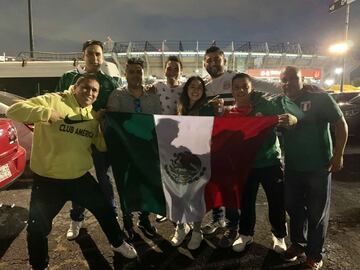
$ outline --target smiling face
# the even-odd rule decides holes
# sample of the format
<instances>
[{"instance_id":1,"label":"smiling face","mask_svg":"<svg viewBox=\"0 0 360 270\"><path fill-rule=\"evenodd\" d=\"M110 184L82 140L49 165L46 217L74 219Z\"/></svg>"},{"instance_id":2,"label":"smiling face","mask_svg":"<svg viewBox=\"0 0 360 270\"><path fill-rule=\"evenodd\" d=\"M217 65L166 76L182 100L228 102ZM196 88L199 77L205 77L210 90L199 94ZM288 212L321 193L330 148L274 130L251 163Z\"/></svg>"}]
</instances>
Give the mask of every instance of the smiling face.
<instances>
[{"instance_id":1,"label":"smiling face","mask_svg":"<svg viewBox=\"0 0 360 270\"><path fill-rule=\"evenodd\" d=\"M225 59L224 54L218 51L217 51L206 54L204 60L204 66L206 70L212 78L214 78L218 77L224 73L225 69L226 60Z\"/></svg>"},{"instance_id":2,"label":"smiling face","mask_svg":"<svg viewBox=\"0 0 360 270\"><path fill-rule=\"evenodd\" d=\"M252 91L252 85L250 80L249 79L249 78L244 77L242 78L237 78L233 80L232 85L232 93L235 100L235 102L241 102L245 100L248 100L249 96Z\"/></svg>"},{"instance_id":3,"label":"smiling face","mask_svg":"<svg viewBox=\"0 0 360 270\"><path fill-rule=\"evenodd\" d=\"M281 84L285 95L292 100L297 98L301 93L301 89L303 88L303 84L301 76L301 72L295 68L291 67L287 67L281 74L280 77L282 84Z\"/></svg>"},{"instance_id":4,"label":"smiling face","mask_svg":"<svg viewBox=\"0 0 360 270\"><path fill-rule=\"evenodd\" d=\"M94 103L99 93L99 89L100 89L99 83L95 80L91 79L87 79L82 81L79 85L75 85L74 96L80 106L84 108Z\"/></svg>"},{"instance_id":5,"label":"smiling face","mask_svg":"<svg viewBox=\"0 0 360 270\"><path fill-rule=\"evenodd\" d=\"M91 45L87 47L84 52L85 70L89 73L95 73L99 71L104 60L103 59L103 52L102 48L98 45Z\"/></svg>"},{"instance_id":6,"label":"smiling face","mask_svg":"<svg viewBox=\"0 0 360 270\"><path fill-rule=\"evenodd\" d=\"M190 103L190 104L194 104L197 101L203 96L204 92L203 86L200 80L196 79L193 79L189 85L188 90L187 88L187 93Z\"/></svg>"}]
</instances>

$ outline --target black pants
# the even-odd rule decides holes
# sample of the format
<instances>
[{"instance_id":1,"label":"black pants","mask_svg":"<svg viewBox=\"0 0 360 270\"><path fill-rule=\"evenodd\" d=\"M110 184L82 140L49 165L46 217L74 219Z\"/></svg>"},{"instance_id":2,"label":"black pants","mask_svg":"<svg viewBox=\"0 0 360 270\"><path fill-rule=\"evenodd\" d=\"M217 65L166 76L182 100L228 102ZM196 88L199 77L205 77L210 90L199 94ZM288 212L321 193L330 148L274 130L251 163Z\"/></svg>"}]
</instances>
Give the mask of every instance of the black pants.
<instances>
[{"instance_id":1,"label":"black pants","mask_svg":"<svg viewBox=\"0 0 360 270\"><path fill-rule=\"evenodd\" d=\"M96 175L99 185L107 200L112 204L113 210L116 215L116 206L114 196L114 191L112 186L111 179L108 174L108 171L110 166L110 162L108 152L101 152L94 146L96 145L91 145L93 162L94 164ZM83 206L79 205L72 201L72 208L70 211L70 216L73 221L84 221L84 213L85 209Z\"/></svg>"},{"instance_id":2,"label":"black pants","mask_svg":"<svg viewBox=\"0 0 360 270\"><path fill-rule=\"evenodd\" d=\"M256 201L259 185L261 184L265 192L267 198L269 211L269 220L272 227L271 231L276 237L281 238L285 237L287 235L286 226L286 218L284 200L284 189L283 172L281 166L275 166L260 168L255 168L251 171L244 187L242 201L241 214L239 224L239 233L243 235L252 236L254 235L254 231L256 220ZM239 216L237 210L227 209L227 217L230 222L229 227L236 226Z\"/></svg>"},{"instance_id":3,"label":"black pants","mask_svg":"<svg viewBox=\"0 0 360 270\"><path fill-rule=\"evenodd\" d=\"M43 177L35 174L32 188L28 223L27 232L28 250L30 263L34 269L42 269L48 265L49 258L48 255L48 241L47 237L52 228L52 222L54 218L60 211L66 202L70 200L82 205L94 214L106 236L109 242L116 247L123 243L122 233L114 212L110 204L101 191L99 185L89 173L87 173L81 177L76 179L61 180Z\"/></svg>"}]
</instances>

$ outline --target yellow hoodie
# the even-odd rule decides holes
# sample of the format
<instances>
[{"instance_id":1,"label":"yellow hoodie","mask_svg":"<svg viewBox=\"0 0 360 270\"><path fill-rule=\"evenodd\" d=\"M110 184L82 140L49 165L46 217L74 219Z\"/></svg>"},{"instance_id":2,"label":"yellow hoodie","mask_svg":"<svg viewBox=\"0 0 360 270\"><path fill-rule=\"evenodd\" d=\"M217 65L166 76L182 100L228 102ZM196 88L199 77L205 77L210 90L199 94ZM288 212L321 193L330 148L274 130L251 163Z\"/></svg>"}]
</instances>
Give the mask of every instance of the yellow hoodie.
<instances>
[{"instance_id":1,"label":"yellow hoodie","mask_svg":"<svg viewBox=\"0 0 360 270\"><path fill-rule=\"evenodd\" d=\"M99 122L93 118L92 112L92 105L84 108L79 106L72 91L68 91L61 94L53 93L40 96L16 103L7 110L7 116L10 118L20 122L35 124L30 165L31 169L37 174L46 177L58 179L72 179L80 177L86 173L93 165L90 146L93 142L100 151L106 151L106 146L102 135L99 131ZM51 115L52 110L59 112L62 120L56 122L51 124L48 122Z\"/></svg>"}]
</instances>

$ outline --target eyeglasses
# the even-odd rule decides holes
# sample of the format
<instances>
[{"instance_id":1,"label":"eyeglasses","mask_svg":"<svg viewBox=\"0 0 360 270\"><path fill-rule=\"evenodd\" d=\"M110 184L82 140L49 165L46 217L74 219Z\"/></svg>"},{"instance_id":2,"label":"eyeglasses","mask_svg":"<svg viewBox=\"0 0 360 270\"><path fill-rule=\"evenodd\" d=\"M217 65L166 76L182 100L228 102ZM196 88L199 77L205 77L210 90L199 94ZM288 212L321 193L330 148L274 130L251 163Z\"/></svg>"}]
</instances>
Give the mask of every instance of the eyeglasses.
<instances>
[{"instance_id":1,"label":"eyeglasses","mask_svg":"<svg viewBox=\"0 0 360 270\"><path fill-rule=\"evenodd\" d=\"M136 98L134 101L135 108L134 109L136 113L140 113L142 112L141 103L139 98Z\"/></svg>"}]
</instances>

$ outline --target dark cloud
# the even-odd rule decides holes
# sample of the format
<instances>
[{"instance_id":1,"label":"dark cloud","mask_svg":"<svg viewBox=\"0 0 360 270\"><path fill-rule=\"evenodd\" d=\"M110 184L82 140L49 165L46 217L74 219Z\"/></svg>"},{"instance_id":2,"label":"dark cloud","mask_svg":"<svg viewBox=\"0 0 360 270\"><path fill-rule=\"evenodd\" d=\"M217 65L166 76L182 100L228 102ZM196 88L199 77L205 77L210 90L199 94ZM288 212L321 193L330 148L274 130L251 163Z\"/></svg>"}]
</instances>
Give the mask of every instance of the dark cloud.
<instances>
[{"instance_id":1,"label":"dark cloud","mask_svg":"<svg viewBox=\"0 0 360 270\"><path fill-rule=\"evenodd\" d=\"M101 1L89 0L61 1L49 0L32 0L33 19L36 50L49 51L78 51L82 41L90 38L103 40L110 35L114 41L142 40L215 40L297 42L324 46L342 39L344 31L345 8L331 15L327 12L329 0L220 0L124 0L120 1L114 0ZM20 51L29 49L28 30L27 1L12 1L1 0L0 5L1 14L0 19L0 52L4 51L9 54L15 54ZM360 35L358 30L360 25L360 1L352 3L350 37L356 44L360 44Z\"/></svg>"}]
</instances>

